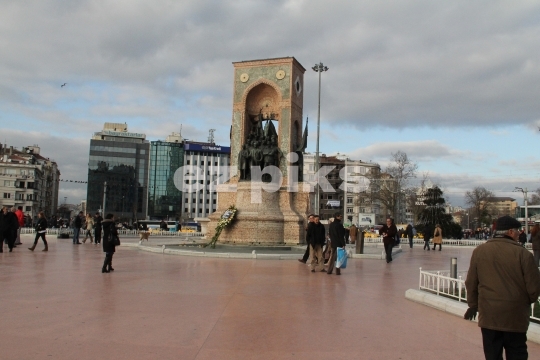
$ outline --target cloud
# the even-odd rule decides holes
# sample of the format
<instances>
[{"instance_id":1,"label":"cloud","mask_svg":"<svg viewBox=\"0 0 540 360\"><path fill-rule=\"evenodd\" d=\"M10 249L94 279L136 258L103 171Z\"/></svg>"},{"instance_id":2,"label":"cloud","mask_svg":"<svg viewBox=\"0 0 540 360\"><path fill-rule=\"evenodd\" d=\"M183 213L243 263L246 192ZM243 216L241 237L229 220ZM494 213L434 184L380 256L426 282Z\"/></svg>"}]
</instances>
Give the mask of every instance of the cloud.
<instances>
[{"instance_id":1,"label":"cloud","mask_svg":"<svg viewBox=\"0 0 540 360\"><path fill-rule=\"evenodd\" d=\"M362 148L356 149L350 153L350 157L368 160L368 159L378 161L387 161L391 158L391 154L400 151L405 152L411 160L415 162L422 161L440 160L442 158L451 158L464 155L463 152L453 149L435 140L424 140L422 141L398 142L381 142Z\"/></svg>"}]
</instances>

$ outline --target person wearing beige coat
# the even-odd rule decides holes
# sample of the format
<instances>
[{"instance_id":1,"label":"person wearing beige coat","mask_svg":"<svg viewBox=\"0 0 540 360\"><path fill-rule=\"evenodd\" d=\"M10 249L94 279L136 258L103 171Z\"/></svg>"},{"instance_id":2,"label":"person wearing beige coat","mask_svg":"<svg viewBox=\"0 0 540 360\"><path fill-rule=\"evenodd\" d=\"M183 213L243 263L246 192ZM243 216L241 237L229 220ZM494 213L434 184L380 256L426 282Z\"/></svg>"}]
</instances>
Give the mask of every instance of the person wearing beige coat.
<instances>
[{"instance_id":1,"label":"person wearing beige coat","mask_svg":"<svg viewBox=\"0 0 540 360\"><path fill-rule=\"evenodd\" d=\"M443 250L442 249L442 236L443 238L442 230L439 224L437 224L434 231L433 236L433 241L434 245L433 250L436 250L436 245L439 245L439 251Z\"/></svg>"}]
</instances>

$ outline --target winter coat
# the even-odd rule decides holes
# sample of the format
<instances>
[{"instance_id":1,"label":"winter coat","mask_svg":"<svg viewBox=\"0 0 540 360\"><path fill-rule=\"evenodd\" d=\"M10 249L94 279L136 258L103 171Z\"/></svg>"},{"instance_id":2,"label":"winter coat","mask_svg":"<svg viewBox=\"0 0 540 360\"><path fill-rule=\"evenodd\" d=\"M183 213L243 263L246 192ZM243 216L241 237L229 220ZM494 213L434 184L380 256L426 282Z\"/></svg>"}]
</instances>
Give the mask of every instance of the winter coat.
<instances>
[{"instance_id":1,"label":"winter coat","mask_svg":"<svg viewBox=\"0 0 540 360\"><path fill-rule=\"evenodd\" d=\"M325 235L326 233L324 225L321 223L315 224L317 223L312 223L308 225L308 231L307 229L308 234L307 236L309 244L309 245L314 246L318 245L323 246L325 242Z\"/></svg>"},{"instance_id":2,"label":"winter coat","mask_svg":"<svg viewBox=\"0 0 540 360\"><path fill-rule=\"evenodd\" d=\"M19 227L23 227L25 225L25 221L23 212L21 210L17 209L15 212L16 217L17 216Z\"/></svg>"},{"instance_id":3,"label":"winter coat","mask_svg":"<svg viewBox=\"0 0 540 360\"><path fill-rule=\"evenodd\" d=\"M540 250L540 231L538 232L537 232L535 236L531 236L532 248L534 250Z\"/></svg>"},{"instance_id":4,"label":"winter coat","mask_svg":"<svg viewBox=\"0 0 540 360\"><path fill-rule=\"evenodd\" d=\"M102 224L103 218L100 216L96 216L94 220L95 233L101 235L102 228Z\"/></svg>"},{"instance_id":5,"label":"winter coat","mask_svg":"<svg viewBox=\"0 0 540 360\"><path fill-rule=\"evenodd\" d=\"M94 226L94 220L91 218L87 219L86 222L85 227L86 225L86 230L92 230Z\"/></svg>"},{"instance_id":6,"label":"winter coat","mask_svg":"<svg viewBox=\"0 0 540 360\"><path fill-rule=\"evenodd\" d=\"M115 251L114 238L118 238L118 234L115 223L112 219L106 219L102 221L103 233L103 237L102 241L103 251L107 253L114 253Z\"/></svg>"},{"instance_id":7,"label":"winter coat","mask_svg":"<svg viewBox=\"0 0 540 360\"><path fill-rule=\"evenodd\" d=\"M82 226L82 220L80 216L78 215L77 215L74 220L74 226L75 228L79 228L79 230Z\"/></svg>"},{"instance_id":8,"label":"winter coat","mask_svg":"<svg viewBox=\"0 0 540 360\"><path fill-rule=\"evenodd\" d=\"M433 232L433 231L430 225L426 225L423 232L424 241L428 241L431 239L431 235Z\"/></svg>"},{"instance_id":9,"label":"winter coat","mask_svg":"<svg viewBox=\"0 0 540 360\"><path fill-rule=\"evenodd\" d=\"M357 237L358 232L358 228L354 225L352 225L349 229L349 237L350 235L351 242L355 242Z\"/></svg>"},{"instance_id":10,"label":"winter coat","mask_svg":"<svg viewBox=\"0 0 540 360\"><path fill-rule=\"evenodd\" d=\"M414 236L413 232L413 228L411 224L408 224L406 228L406 233L409 238L412 238Z\"/></svg>"},{"instance_id":11,"label":"winter coat","mask_svg":"<svg viewBox=\"0 0 540 360\"><path fill-rule=\"evenodd\" d=\"M38 233L46 230L48 226L47 220L44 218L40 218L37 223L35 227L36 232L38 232Z\"/></svg>"},{"instance_id":12,"label":"winter coat","mask_svg":"<svg viewBox=\"0 0 540 360\"><path fill-rule=\"evenodd\" d=\"M535 263L533 255L510 237L496 237L477 247L473 252L466 280L467 300L469 307L478 309L479 317L479 327L501 331L525 333L528 328L531 311L531 303L535 302L540 295L540 273Z\"/></svg>"},{"instance_id":13,"label":"winter coat","mask_svg":"<svg viewBox=\"0 0 540 360\"><path fill-rule=\"evenodd\" d=\"M386 244L393 244L395 241L396 236L397 232L397 228L395 224L392 224L389 228L385 223L379 231L380 236L381 235L385 234L387 235L383 237L383 243Z\"/></svg>"},{"instance_id":14,"label":"winter coat","mask_svg":"<svg viewBox=\"0 0 540 360\"><path fill-rule=\"evenodd\" d=\"M17 229L19 229L19 224L18 219L15 213L10 211L5 215L4 226L5 231L11 232L16 234L17 233Z\"/></svg>"},{"instance_id":15,"label":"winter coat","mask_svg":"<svg viewBox=\"0 0 540 360\"><path fill-rule=\"evenodd\" d=\"M442 244L443 235L442 233L442 229L439 227L435 227L435 229L433 233L433 243L436 244ZM438 236L435 235L438 233Z\"/></svg>"},{"instance_id":16,"label":"winter coat","mask_svg":"<svg viewBox=\"0 0 540 360\"><path fill-rule=\"evenodd\" d=\"M345 245L345 230L340 220L336 218L330 225L329 228L329 236L331 241L331 245L332 249L337 249L337 247L344 247Z\"/></svg>"}]
</instances>

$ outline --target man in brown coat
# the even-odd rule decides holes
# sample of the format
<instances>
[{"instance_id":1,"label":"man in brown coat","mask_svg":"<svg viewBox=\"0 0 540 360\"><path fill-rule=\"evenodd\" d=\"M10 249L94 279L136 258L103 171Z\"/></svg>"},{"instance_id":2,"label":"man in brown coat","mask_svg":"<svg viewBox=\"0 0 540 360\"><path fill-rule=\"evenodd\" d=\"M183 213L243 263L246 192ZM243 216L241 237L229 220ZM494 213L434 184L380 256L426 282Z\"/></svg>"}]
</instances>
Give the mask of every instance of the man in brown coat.
<instances>
[{"instance_id":1,"label":"man in brown coat","mask_svg":"<svg viewBox=\"0 0 540 360\"><path fill-rule=\"evenodd\" d=\"M466 280L467 300L469 308L465 314L464 318L470 320L474 319L479 311L479 324L482 334L485 359L502 359L503 348L507 359L527 359L526 333L529 325L529 318L531 314L531 303L535 302L540 295L540 273L534 262L532 254L518 243L520 222L509 216L503 216L497 220L495 236L490 240L476 248L473 252Z\"/></svg>"}]
</instances>

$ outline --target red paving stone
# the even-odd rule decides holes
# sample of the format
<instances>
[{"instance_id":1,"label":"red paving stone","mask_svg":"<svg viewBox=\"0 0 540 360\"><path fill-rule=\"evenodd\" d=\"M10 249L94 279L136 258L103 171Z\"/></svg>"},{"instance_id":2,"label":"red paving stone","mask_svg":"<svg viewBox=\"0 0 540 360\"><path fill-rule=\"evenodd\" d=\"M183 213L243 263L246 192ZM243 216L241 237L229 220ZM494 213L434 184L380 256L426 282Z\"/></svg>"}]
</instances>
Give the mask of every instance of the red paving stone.
<instances>
[{"instance_id":1,"label":"red paving stone","mask_svg":"<svg viewBox=\"0 0 540 360\"><path fill-rule=\"evenodd\" d=\"M114 257L115 273L101 274L103 252L93 245L72 245L70 240L57 240L50 236L49 253L40 252L42 244L32 253L26 249L31 241L27 235L13 253L0 253L0 301L3 310L0 319L0 359L330 359L483 359L480 331L477 324L404 299L405 290L418 287L418 268L445 269L449 267L450 257L457 257L459 268L466 269L472 249L445 248L441 251L424 252L419 245L411 251L407 248L388 266L384 261L351 259L342 276L310 273L307 266L294 261L250 260L187 257L149 253L120 247ZM540 345L528 343L530 359L540 359Z\"/></svg>"}]
</instances>

